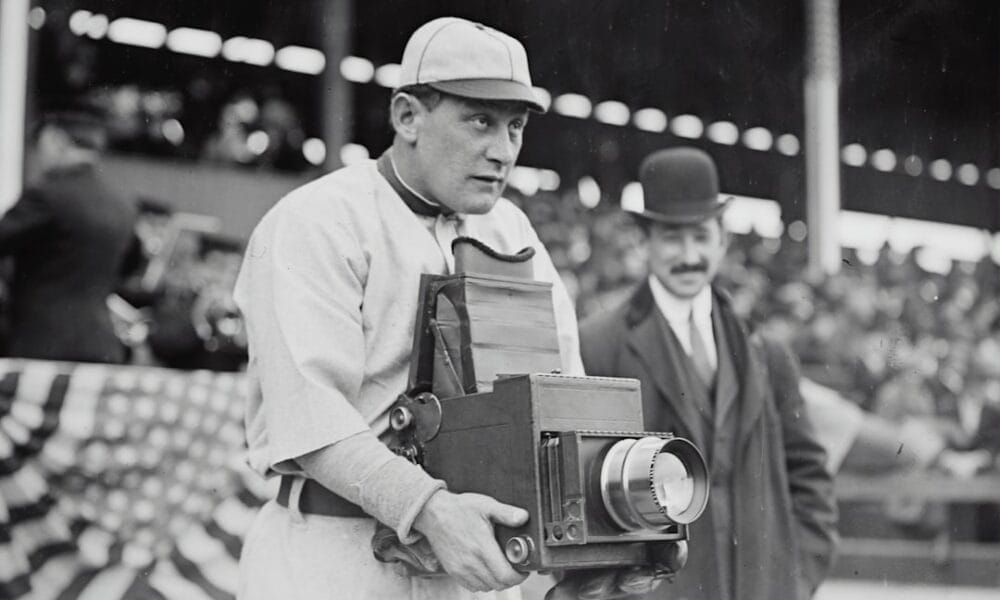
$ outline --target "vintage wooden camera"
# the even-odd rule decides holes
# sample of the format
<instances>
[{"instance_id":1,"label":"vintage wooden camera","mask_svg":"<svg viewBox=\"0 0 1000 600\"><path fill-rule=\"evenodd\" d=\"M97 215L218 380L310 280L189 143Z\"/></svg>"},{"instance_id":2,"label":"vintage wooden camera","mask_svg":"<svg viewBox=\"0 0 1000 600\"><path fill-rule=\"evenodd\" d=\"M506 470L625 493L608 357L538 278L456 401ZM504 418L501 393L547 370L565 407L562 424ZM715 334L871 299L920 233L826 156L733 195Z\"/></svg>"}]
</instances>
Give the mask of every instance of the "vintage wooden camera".
<instances>
[{"instance_id":1,"label":"vintage wooden camera","mask_svg":"<svg viewBox=\"0 0 1000 600\"><path fill-rule=\"evenodd\" d=\"M644 432L639 382L633 379L565 376L558 373L560 360L550 286L510 272L484 274L467 270L451 276L423 276L421 284L422 299L415 335L409 393L402 395L390 415L397 447L456 492L478 492L526 509L531 517L522 528L497 527L497 538L508 559L520 570L529 571L652 564L657 547L687 539L687 525L703 513L708 497L707 468L699 450L687 440L666 433ZM461 270L462 248L455 247Z\"/></svg>"}]
</instances>

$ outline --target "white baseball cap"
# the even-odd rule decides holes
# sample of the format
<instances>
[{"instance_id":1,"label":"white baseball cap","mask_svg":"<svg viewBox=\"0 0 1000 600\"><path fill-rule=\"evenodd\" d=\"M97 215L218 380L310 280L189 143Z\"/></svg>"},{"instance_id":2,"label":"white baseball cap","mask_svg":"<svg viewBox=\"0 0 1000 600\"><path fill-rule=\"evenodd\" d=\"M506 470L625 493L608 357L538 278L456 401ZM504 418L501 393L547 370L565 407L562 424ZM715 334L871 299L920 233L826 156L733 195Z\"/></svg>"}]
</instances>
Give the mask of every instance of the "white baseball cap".
<instances>
[{"instance_id":1,"label":"white baseball cap","mask_svg":"<svg viewBox=\"0 0 1000 600\"><path fill-rule=\"evenodd\" d=\"M442 17L424 24L412 34L404 50L398 87L420 84L425 84L442 92L463 97L486 100L505 100L525 102L531 109L543 113L548 109L539 99L532 87L526 52L522 44L511 36L489 27L456 17Z\"/></svg>"}]
</instances>

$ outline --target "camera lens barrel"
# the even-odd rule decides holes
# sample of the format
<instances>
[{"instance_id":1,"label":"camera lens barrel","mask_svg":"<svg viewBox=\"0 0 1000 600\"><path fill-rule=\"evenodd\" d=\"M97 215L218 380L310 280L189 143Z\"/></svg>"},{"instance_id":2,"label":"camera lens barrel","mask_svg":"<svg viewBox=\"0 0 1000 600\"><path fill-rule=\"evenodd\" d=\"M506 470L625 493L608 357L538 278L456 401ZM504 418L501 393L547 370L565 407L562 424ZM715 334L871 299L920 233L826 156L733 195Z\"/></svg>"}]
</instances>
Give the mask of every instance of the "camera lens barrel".
<instances>
[{"instance_id":1,"label":"camera lens barrel","mask_svg":"<svg viewBox=\"0 0 1000 600\"><path fill-rule=\"evenodd\" d=\"M692 522L705 510L708 494L708 479L705 461L695 446L683 438L663 438L651 436L636 439L632 438L618 440L608 451L601 466L600 489L605 508L614 522L626 531L661 531L675 524L686 524Z\"/></svg>"}]
</instances>

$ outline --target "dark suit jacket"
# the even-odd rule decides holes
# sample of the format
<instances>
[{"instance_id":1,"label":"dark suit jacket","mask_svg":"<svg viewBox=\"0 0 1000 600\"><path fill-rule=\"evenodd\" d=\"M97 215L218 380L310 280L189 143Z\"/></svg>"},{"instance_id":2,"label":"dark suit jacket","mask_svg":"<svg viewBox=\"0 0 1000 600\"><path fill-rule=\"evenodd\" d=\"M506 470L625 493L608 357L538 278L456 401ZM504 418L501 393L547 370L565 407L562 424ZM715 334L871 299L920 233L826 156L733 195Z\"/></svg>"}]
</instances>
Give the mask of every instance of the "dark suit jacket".
<instances>
[{"instance_id":1,"label":"dark suit jacket","mask_svg":"<svg viewBox=\"0 0 1000 600\"><path fill-rule=\"evenodd\" d=\"M836 540L836 508L831 475L825 469L825 455L806 416L798 389L798 367L788 349L749 335L722 293L714 293L713 317L717 336L724 333L738 384L731 404L712 425L680 383L688 376L668 348L679 346L666 336L669 329L654 301L647 282L622 307L591 318L581 326L581 348L587 374L640 379L646 429L654 431L671 431L692 441L709 455L714 501L690 529L689 561L673 583L661 586L653 597L715 600L730 595L719 589L720 581L730 580L737 600L808 599L832 565ZM718 557L725 548L718 548L717 521L732 529L721 533L734 539L729 572L720 577ZM728 495L732 515L720 514L720 493Z\"/></svg>"},{"instance_id":2,"label":"dark suit jacket","mask_svg":"<svg viewBox=\"0 0 1000 600\"><path fill-rule=\"evenodd\" d=\"M108 190L89 165L51 172L42 185L26 190L22 197L0 221L0 256L14 257L14 277L11 283L11 320L10 337L6 351L7 355L44 359L96 362L123 362L124 350L112 328L106 298L118 286L123 259L132 242L137 210L135 206Z\"/></svg>"}]
</instances>

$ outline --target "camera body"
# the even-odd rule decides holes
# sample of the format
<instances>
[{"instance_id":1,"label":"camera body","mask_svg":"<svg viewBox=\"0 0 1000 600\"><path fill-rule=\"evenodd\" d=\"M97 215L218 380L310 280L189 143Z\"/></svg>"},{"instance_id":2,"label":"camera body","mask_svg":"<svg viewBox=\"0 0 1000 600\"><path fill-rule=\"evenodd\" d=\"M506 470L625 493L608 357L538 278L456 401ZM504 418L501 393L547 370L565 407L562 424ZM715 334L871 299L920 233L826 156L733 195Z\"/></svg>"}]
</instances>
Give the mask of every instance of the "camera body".
<instances>
[{"instance_id":1,"label":"camera body","mask_svg":"<svg viewBox=\"0 0 1000 600\"><path fill-rule=\"evenodd\" d=\"M668 434L643 433L639 386L637 380L534 374L497 379L492 392L442 399L441 427L436 437L424 446L424 465L429 473L446 481L453 492L475 491L527 510L530 516L526 524L518 528L497 527L498 541L516 567L531 571L650 564L648 543L687 540L687 526L677 522L657 530L626 531L607 509L610 482L603 475L610 451L619 441L657 438L666 443L678 440ZM641 486L649 486L648 476Z\"/></svg>"},{"instance_id":2,"label":"camera body","mask_svg":"<svg viewBox=\"0 0 1000 600\"><path fill-rule=\"evenodd\" d=\"M410 376L410 391L401 397L389 416L396 450L422 464L428 473L445 481L453 492L477 492L528 510L529 518L521 528L496 527L497 540L512 564L524 571L653 565L666 546L687 539L687 524L699 516L707 503L708 486L707 467L699 451L688 441L668 433L644 432L639 380L631 379L559 375L560 360L550 285L516 277L461 273L453 276L423 276Z\"/></svg>"}]
</instances>

